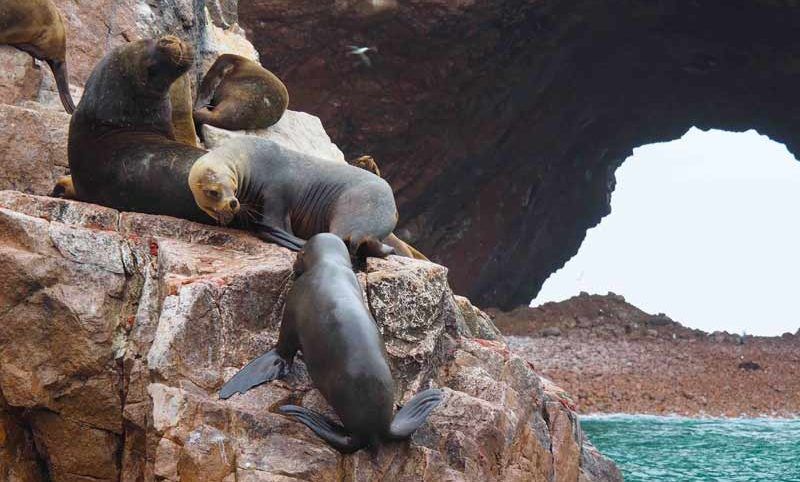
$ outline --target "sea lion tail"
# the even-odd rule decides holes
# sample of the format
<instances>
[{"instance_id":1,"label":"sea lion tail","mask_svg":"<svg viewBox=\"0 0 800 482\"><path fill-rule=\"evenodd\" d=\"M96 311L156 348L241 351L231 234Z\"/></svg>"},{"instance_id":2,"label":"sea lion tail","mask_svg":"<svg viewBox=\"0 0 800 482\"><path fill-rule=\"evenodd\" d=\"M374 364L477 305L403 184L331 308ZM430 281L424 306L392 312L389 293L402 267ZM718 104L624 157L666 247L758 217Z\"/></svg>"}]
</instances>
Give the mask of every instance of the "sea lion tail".
<instances>
[{"instance_id":1,"label":"sea lion tail","mask_svg":"<svg viewBox=\"0 0 800 482\"><path fill-rule=\"evenodd\" d=\"M281 413L291 416L310 428L313 432L338 451L345 454L352 453L368 445L356 436L347 432L345 428L339 424L325 416L313 410L293 405L286 405L279 408Z\"/></svg>"},{"instance_id":2,"label":"sea lion tail","mask_svg":"<svg viewBox=\"0 0 800 482\"><path fill-rule=\"evenodd\" d=\"M391 424L389 433L389 437L396 440L400 440L408 438L412 433L422 425L435 407L439 405L443 398L443 394L441 390L437 389L430 389L419 393L415 396L399 410Z\"/></svg>"},{"instance_id":3,"label":"sea lion tail","mask_svg":"<svg viewBox=\"0 0 800 482\"><path fill-rule=\"evenodd\" d=\"M68 78L68 71L66 61L54 60L47 60L48 65L53 73L56 83L59 96L63 106L67 113L72 114L76 108L70 92Z\"/></svg>"},{"instance_id":4,"label":"sea lion tail","mask_svg":"<svg viewBox=\"0 0 800 482\"><path fill-rule=\"evenodd\" d=\"M221 399L226 399L237 393L244 394L250 389L259 385L285 376L291 364L291 362L281 357L275 349L273 349L250 362L238 372L227 382L222 387L219 395Z\"/></svg>"}]
</instances>

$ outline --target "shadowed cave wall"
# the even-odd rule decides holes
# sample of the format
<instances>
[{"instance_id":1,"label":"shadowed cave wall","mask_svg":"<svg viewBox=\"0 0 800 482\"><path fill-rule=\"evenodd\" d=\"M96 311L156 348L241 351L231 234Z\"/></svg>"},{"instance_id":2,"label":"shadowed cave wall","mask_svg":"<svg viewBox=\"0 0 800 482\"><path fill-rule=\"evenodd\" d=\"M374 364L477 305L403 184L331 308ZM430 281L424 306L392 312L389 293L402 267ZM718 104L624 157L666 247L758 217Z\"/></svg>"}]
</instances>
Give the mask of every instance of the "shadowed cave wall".
<instances>
[{"instance_id":1,"label":"shadowed cave wall","mask_svg":"<svg viewBox=\"0 0 800 482\"><path fill-rule=\"evenodd\" d=\"M546 278L577 252L587 230L608 214L615 170L636 146L678 138L691 126L739 131L753 128L797 152L800 112L796 106L800 82L800 1L621 1L421 0L407 3L391 0L254 0L239 3L239 19L261 53L263 64L283 78L291 92L290 108L320 115L332 137L350 158L367 152L375 156L396 193L400 212L399 233L436 261L449 267L453 288L483 306L512 307L530 302ZM377 47L369 69L346 54L348 45Z\"/></svg>"}]
</instances>

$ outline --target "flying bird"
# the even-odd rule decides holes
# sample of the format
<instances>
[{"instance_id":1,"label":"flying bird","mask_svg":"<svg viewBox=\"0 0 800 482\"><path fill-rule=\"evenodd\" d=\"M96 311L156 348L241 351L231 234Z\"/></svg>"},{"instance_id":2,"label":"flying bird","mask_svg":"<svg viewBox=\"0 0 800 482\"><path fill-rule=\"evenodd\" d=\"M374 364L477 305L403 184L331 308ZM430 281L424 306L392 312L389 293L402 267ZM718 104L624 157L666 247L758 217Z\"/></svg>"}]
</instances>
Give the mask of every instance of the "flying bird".
<instances>
[{"instance_id":1,"label":"flying bird","mask_svg":"<svg viewBox=\"0 0 800 482\"><path fill-rule=\"evenodd\" d=\"M362 63L368 67L372 67L372 62L366 54L368 51L377 52L377 48L366 47L362 47L350 45L347 54L350 55L355 55L359 57L361 63ZM358 63L355 64L358 65Z\"/></svg>"}]
</instances>

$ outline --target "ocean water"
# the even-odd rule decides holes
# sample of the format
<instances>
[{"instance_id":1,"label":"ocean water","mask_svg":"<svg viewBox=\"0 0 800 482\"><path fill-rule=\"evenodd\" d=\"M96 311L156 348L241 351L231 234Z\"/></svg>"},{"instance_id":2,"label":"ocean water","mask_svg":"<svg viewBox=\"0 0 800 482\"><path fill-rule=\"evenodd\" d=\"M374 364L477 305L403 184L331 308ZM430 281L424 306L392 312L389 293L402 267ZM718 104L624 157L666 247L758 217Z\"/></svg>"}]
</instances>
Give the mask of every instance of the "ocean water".
<instances>
[{"instance_id":1,"label":"ocean water","mask_svg":"<svg viewBox=\"0 0 800 482\"><path fill-rule=\"evenodd\" d=\"M800 482L800 419L695 419L679 417L624 415L581 416L581 425L593 444L603 453L615 461L622 471L627 482L674 481L678 482L715 481Z\"/></svg>"}]
</instances>

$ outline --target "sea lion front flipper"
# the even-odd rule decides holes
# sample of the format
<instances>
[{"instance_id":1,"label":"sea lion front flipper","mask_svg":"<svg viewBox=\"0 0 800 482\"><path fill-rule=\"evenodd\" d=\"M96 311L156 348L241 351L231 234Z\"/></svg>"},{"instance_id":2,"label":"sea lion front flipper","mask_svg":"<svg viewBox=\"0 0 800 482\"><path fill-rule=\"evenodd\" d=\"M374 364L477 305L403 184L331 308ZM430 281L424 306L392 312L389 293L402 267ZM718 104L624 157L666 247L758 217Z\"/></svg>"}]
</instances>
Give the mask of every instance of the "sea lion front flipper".
<instances>
[{"instance_id":1,"label":"sea lion front flipper","mask_svg":"<svg viewBox=\"0 0 800 482\"><path fill-rule=\"evenodd\" d=\"M282 229L273 227L262 223L255 223L257 227L256 234L261 239L278 245L294 251L300 251L305 244L305 240L303 240Z\"/></svg>"},{"instance_id":2,"label":"sea lion front flipper","mask_svg":"<svg viewBox=\"0 0 800 482\"><path fill-rule=\"evenodd\" d=\"M308 427L317 435L330 445L340 452L346 454L355 452L366 445L365 443L352 434L348 433L344 427L325 416L315 411L303 407L292 405L286 405L279 408L280 412L295 418Z\"/></svg>"},{"instance_id":3,"label":"sea lion front flipper","mask_svg":"<svg viewBox=\"0 0 800 482\"><path fill-rule=\"evenodd\" d=\"M419 393L406 403L400 411L395 415L390 427L389 436L393 439L400 440L408 438L411 434L423 424L433 409L442 401L443 397L442 391L438 389L430 389Z\"/></svg>"},{"instance_id":4,"label":"sea lion front flipper","mask_svg":"<svg viewBox=\"0 0 800 482\"><path fill-rule=\"evenodd\" d=\"M249 363L232 377L229 381L224 384L220 391L219 395L221 399L226 399L237 393L243 394L252 388L259 385L285 376L291 364L291 362L283 358L278 354L277 350L274 349L257 358Z\"/></svg>"}]
</instances>

